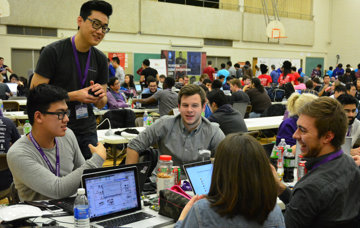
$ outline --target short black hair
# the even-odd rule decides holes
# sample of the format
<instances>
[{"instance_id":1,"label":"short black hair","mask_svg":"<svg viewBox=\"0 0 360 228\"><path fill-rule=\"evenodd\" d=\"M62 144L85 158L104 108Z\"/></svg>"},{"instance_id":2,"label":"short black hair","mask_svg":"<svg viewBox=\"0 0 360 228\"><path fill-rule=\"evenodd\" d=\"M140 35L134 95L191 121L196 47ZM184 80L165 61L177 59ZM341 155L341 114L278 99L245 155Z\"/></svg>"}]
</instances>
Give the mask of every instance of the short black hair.
<instances>
[{"instance_id":1,"label":"short black hair","mask_svg":"<svg viewBox=\"0 0 360 228\"><path fill-rule=\"evenodd\" d=\"M118 64L120 64L120 59L116 56L111 59L116 62Z\"/></svg>"},{"instance_id":2,"label":"short black hair","mask_svg":"<svg viewBox=\"0 0 360 228\"><path fill-rule=\"evenodd\" d=\"M202 84L206 84L205 85L208 83L212 83L213 82L209 79L207 78L203 80Z\"/></svg>"},{"instance_id":3,"label":"short black hair","mask_svg":"<svg viewBox=\"0 0 360 228\"><path fill-rule=\"evenodd\" d=\"M312 80L307 80L305 84L306 88L309 89L313 89L314 85Z\"/></svg>"},{"instance_id":4,"label":"short black hair","mask_svg":"<svg viewBox=\"0 0 360 228\"><path fill-rule=\"evenodd\" d=\"M92 12L91 12L92 10L99 11L106 15L109 18L113 12L111 4L110 4L107 2L100 0L92 0L85 2L81 7L80 11L80 15L83 19L84 21L90 16Z\"/></svg>"},{"instance_id":5,"label":"short black hair","mask_svg":"<svg viewBox=\"0 0 360 228\"><path fill-rule=\"evenodd\" d=\"M66 91L60 87L54 85L44 84L40 84L29 91L29 94L27 98L27 104L26 106L27 112L29 119L30 124L33 125L34 121L34 115L36 111L40 111L42 113L46 112L49 108L51 104L60 101L65 101L70 100L68 96L67 91Z\"/></svg>"},{"instance_id":6,"label":"short black hair","mask_svg":"<svg viewBox=\"0 0 360 228\"><path fill-rule=\"evenodd\" d=\"M212 63L213 62L209 60L208 63L208 65L211 65Z\"/></svg>"},{"instance_id":7,"label":"short black hair","mask_svg":"<svg viewBox=\"0 0 360 228\"><path fill-rule=\"evenodd\" d=\"M12 78L16 78L17 81L19 78L17 74L11 74L10 77L10 81Z\"/></svg>"},{"instance_id":8,"label":"short black hair","mask_svg":"<svg viewBox=\"0 0 360 228\"><path fill-rule=\"evenodd\" d=\"M344 105L355 104L357 108L358 106L358 100L354 97L348 94L344 94L340 95L337 99L344 107Z\"/></svg>"},{"instance_id":9,"label":"short black hair","mask_svg":"<svg viewBox=\"0 0 360 228\"><path fill-rule=\"evenodd\" d=\"M152 76L148 76L146 81L148 85L152 82L157 82L155 78Z\"/></svg>"},{"instance_id":10,"label":"short black hair","mask_svg":"<svg viewBox=\"0 0 360 228\"><path fill-rule=\"evenodd\" d=\"M325 77L323 78L327 77L329 77L331 76L327 74L323 76Z\"/></svg>"},{"instance_id":11,"label":"short black hair","mask_svg":"<svg viewBox=\"0 0 360 228\"><path fill-rule=\"evenodd\" d=\"M144 61L143 59L143 65L148 66L150 66L150 62L149 59L145 59Z\"/></svg>"},{"instance_id":12,"label":"short black hair","mask_svg":"<svg viewBox=\"0 0 360 228\"><path fill-rule=\"evenodd\" d=\"M333 67L331 66L330 65L329 70L333 70ZM359 68L360 63L358 66Z\"/></svg>"},{"instance_id":13,"label":"short black hair","mask_svg":"<svg viewBox=\"0 0 360 228\"><path fill-rule=\"evenodd\" d=\"M335 86L334 91L335 92L342 92L346 93L346 87L344 85L338 84L340 85Z\"/></svg>"},{"instance_id":14,"label":"short black hair","mask_svg":"<svg viewBox=\"0 0 360 228\"><path fill-rule=\"evenodd\" d=\"M225 64L223 62L221 65L222 70L224 67L225 69Z\"/></svg>"},{"instance_id":15,"label":"short black hair","mask_svg":"<svg viewBox=\"0 0 360 228\"><path fill-rule=\"evenodd\" d=\"M2 57L0 57L0 60L4 60L4 58Z\"/></svg>"},{"instance_id":16,"label":"short black hair","mask_svg":"<svg viewBox=\"0 0 360 228\"><path fill-rule=\"evenodd\" d=\"M338 65L339 69L340 68L343 66L340 62Z\"/></svg>"},{"instance_id":17,"label":"short black hair","mask_svg":"<svg viewBox=\"0 0 360 228\"><path fill-rule=\"evenodd\" d=\"M322 65L320 64L318 64L317 67L322 68Z\"/></svg>"},{"instance_id":18,"label":"short black hair","mask_svg":"<svg viewBox=\"0 0 360 228\"><path fill-rule=\"evenodd\" d=\"M116 77L112 77L114 78L109 79L108 83L107 83L109 87L111 86L115 86L114 85L117 79L118 81L118 78Z\"/></svg>"},{"instance_id":19,"label":"short black hair","mask_svg":"<svg viewBox=\"0 0 360 228\"><path fill-rule=\"evenodd\" d=\"M264 64L260 64L260 70L262 74L264 74L268 72L268 66Z\"/></svg>"},{"instance_id":20,"label":"short black hair","mask_svg":"<svg viewBox=\"0 0 360 228\"><path fill-rule=\"evenodd\" d=\"M290 68L294 71L296 71L297 68L294 66L293 66Z\"/></svg>"},{"instance_id":21,"label":"short black hair","mask_svg":"<svg viewBox=\"0 0 360 228\"><path fill-rule=\"evenodd\" d=\"M350 87L357 87L352 83L347 83L345 86L347 91L348 91L352 88Z\"/></svg>"},{"instance_id":22,"label":"short black hair","mask_svg":"<svg viewBox=\"0 0 360 228\"><path fill-rule=\"evenodd\" d=\"M234 63L234 67L239 68L240 68L240 66L237 62L235 65Z\"/></svg>"},{"instance_id":23,"label":"short black hair","mask_svg":"<svg viewBox=\"0 0 360 228\"><path fill-rule=\"evenodd\" d=\"M216 103L217 107L221 107L221 106L226 104L228 103L227 100L226 96L222 90L213 90L207 94L207 98L209 101L210 106L214 101Z\"/></svg>"},{"instance_id":24,"label":"short black hair","mask_svg":"<svg viewBox=\"0 0 360 228\"><path fill-rule=\"evenodd\" d=\"M158 77L161 78L165 78L167 77L163 74L162 74Z\"/></svg>"},{"instance_id":25,"label":"short black hair","mask_svg":"<svg viewBox=\"0 0 360 228\"><path fill-rule=\"evenodd\" d=\"M302 77L300 77L296 80L300 83L304 83L304 78Z\"/></svg>"},{"instance_id":26,"label":"short black hair","mask_svg":"<svg viewBox=\"0 0 360 228\"><path fill-rule=\"evenodd\" d=\"M227 64L228 66L232 66L232 62L230 61L228 61Z\"/></svg>"},{"instance_id":27,"label":"short black hair","mask_svg":"<svg viewBox=\"0 0 360 228\"><path fill-rule=\"evenodd\" d=\"M219 78L220 79L224 79L226 77L224 75L220 75Z\"/></svg>"},{"instance_id":28,"label":"short black hair","mask_svg":"<svg viewBox=\"0 0 360 228\"><path fill-rule=\"evenodd\" d=\"M165 84L167 88L170 89L175 85L175 81L174 78L170 77L166 77L164 82L164 86Z\"/></svg>"},{"instance_id":29,"label":"short black hair","mask_svg":"<svg viewBox=\"0 0 360 228\"><path fill-rule=\"evenodd\" d=\"M245 64L246 65L250 66L251 65L249 61L246 61Z\"/></svg>"},{"instance_id":30,"label":"short black hair","mask_svg":"<svg viewBox=\"0 0 360 228\"><path fill-rule=\"evenodd\" d=\"M213 81L211 87L213 89L220 89L222 86L222 82L219 80L217 79Z\"/></svg>"}]
</instances>

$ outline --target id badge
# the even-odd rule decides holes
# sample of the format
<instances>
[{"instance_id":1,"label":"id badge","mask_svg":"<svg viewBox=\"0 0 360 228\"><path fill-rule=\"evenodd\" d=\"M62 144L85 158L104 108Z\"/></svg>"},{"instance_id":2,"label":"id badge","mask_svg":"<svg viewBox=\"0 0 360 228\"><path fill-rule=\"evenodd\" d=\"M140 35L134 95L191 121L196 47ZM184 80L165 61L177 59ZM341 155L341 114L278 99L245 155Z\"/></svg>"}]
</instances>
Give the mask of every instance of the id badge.
<instances>
[{"instance_id":1,"label":"id badge","mask_svg":"<svg viewBox=\"0 0 360 228\"><path fill-rule=\"evenodd\" d=\"M75 106L76 114L76 119L79 119L88 118L88 112L87 105L85 104L80 104L82 105L77 105Z\"/></svg>"}]
</instances>

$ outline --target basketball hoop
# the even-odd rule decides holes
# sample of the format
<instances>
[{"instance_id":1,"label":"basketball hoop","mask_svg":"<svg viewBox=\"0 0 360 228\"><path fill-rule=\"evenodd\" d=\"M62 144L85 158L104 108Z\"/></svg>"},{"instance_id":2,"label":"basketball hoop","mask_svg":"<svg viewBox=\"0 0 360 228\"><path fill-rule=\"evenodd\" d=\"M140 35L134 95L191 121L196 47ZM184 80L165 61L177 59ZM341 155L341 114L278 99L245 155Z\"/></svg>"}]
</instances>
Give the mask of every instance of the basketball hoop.
<instances>
[{"instance_id":1,"label":"basketball hoop","mask_svg":"<svg viewBox=\"0 0 360 228\"><path fill-rule=\"evenodd\" d=\"M276 20L272 21L267 25L266 31L267 35L270 39L278 39L278 40L282 38L287 38L285 34L285 29L283 25L280 21Z\"/></svg>"}]
</instances>

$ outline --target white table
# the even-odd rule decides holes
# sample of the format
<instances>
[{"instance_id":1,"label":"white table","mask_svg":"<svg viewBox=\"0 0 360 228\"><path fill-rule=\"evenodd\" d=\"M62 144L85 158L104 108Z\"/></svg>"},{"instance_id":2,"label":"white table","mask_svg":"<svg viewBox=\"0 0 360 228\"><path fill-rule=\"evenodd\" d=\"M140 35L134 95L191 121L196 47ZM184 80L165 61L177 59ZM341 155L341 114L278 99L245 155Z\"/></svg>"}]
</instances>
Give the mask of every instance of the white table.
<instances>
[{"instance_id":1,"label":"white table","mask_svg":"<svg viewBox=\"0 0 360 228\"><path fill-rule=\"evenodd\" d=\"M282 122L283 120L283 116L276 116L272 117L266 117L254 118L250 118L244 119L244 120L249 132L250 131L261 130L278 128Z\"/></svg>"},{"instance_id":2,"label":"white table","mask_svg":"<svg viewBox=\"0 0 360 228\"><path fill-rule=\"evenodd\" d=\"M28 115L23 113L25 112L23 111L12 111L8 112L5 112L3 113L5 117L6 117L12 120L26 120L28 119Z\"/></svg>"},{"instance_id":3,"label":"white table","mask_svg":"<svg viewBox=\"0 0 360 228\"><path fill-rule=\"evenodd\" d=\"M132 110L135 114L141 114L145 112L146 110L149 113L153 112L157 112L158 114L159 110L158 108L148 109L138 109L134 108L134 109L129 108L125 108L123 109L128 109ZM94 109L94 111L93 109L95 115L100 116L104 115L106 112L110 111L109 109L105 110Z\"/></svg>"},{"instance_id":4,"label":"white table","mask_svg":"<svg viewBox=\"0 0 360 228\"><path fill-rule=\"evenodd\" d=\"M273 104L278 104L287 105L287 100L283 101L277 102L271 102L273 106Z\"/></svg>"},{"instance_id":5,"label":"white table","mask_svg":"<svg viewBox=\"0 0 360 228\"><path fill-rule=\"evenodd\" d=\"M3 103L10 102L16 102L21 106L26 106L27 102L27 100L25 99L19 99L21 100L14 99L10 99L8 100L3 100Z\"/></svg>"}]
</instances>

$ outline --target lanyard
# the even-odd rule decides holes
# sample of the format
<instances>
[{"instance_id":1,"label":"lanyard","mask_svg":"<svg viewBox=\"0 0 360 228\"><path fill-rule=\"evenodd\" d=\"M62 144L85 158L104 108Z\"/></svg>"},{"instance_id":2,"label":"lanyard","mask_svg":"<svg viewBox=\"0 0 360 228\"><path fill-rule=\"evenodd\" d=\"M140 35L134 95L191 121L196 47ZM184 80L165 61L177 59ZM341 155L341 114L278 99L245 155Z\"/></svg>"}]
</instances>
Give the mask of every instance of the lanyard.
<instances>
[{"instance_id":1,"label":"lanyard","mask_svg":"<svg viewBox=\"0 0 360 228\"><path fill-rule=\"evenodd\" d=\"M81 84L82 89L83 88L85 84L86 79L88 74L88 71L90 67L90 59L91 53L91 49L90 47L89 51L85 68L84 75L82 75L80 64L79 60L78 55L75 44L75 36L73 36L72 39L72 46L75 59L76 66L77 70L78 77Z\"/></svg>"},{"instance_id":2,"label":"lanyard","mask_svg":"<svg viewBox=\"0 0 360 228\"><path fill-rule=\"evenodd\" d=\"M31 141L39 152L47 164L51 172L55 174L55 175L59 177L60 175L60 166L59 151L58 142L56 138L55 137L56 153L56 172L54 169L49 160L39 145L34 138L31 131L30 131L29 136L31 140Z\"/></svg>"},{"instance_id":3,"label":"lanyard","mask_svg":"<svg viewBox=\"0 0 360 228\"><path fill-rule=\"evenodd\" d=\"M313 170L320 166L321 165L326 163L332 160L333 160L338 157L342 155L343 151L340 149L339 151L330 155L317 163L313 166L311 170Z\"/></svg>"}]
</instances>

